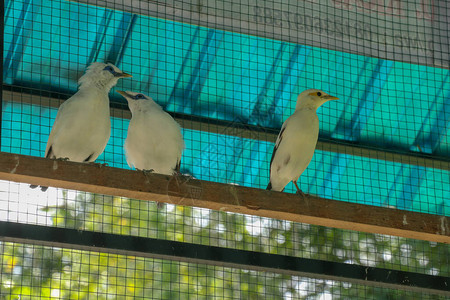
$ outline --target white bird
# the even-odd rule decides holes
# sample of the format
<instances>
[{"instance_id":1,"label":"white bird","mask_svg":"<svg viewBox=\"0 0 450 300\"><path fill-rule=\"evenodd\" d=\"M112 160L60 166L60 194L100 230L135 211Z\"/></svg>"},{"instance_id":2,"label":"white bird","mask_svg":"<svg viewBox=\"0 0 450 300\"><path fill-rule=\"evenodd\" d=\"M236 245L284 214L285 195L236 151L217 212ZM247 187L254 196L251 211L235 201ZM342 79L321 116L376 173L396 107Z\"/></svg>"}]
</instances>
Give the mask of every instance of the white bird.
<instances>
[{"instance_id":1,"label":"white bird","mask_svg":"<svg viewBox=\"0 0 450 300\"><path fill-rule=\"evenodd\" d=\"M130 167L134 167L139 170L153 171L160 174L171 175L175 172L179 172L182 153L185 147L180 125L151 98L143 94L129 91L118 91L128 102L129 107L132 114L128 129L127 137L125 141L125 149L127 162Z\"/></svg>"},{"instance_id":2,"label":"white bird","mask_svg":"<svg viewBox=\"0 0 450 300\"><path fill-rule=\"evenodd\" d=\"M270 180L266 190L283 191L286 185L292 180L297 189L297 193L302 194L297 184L298 179L307 167L311 161L316 147L319 131L319 120L316 111L321 105L330 100L338 100L339 98L329 95L324 92L317 89L309 89L302 92L298 97L295 112L284 122L277 139L273 152L270 165Z\"/></svg>"},{"instance_id":3,"label":"white bird","mask_svg":"<svg viewBox=\"0 0 450 300\"><path fill-rule=\"evenodd\" d=\"M65 159L77 162L94 162L104 150L109 139L111 130L109 99L108 94L111 88L116 85L120 78L131 77L131 75L123 72L111 63L106 63L94 62L87 69L85 73L79 80L79 88L77 92L60 106L50 134L48 140L45 152L45 157L53 159ZM47 187L40 187L44 192ZM36 188L33 184L31 187Z\"/></svg>"}]
</instances>

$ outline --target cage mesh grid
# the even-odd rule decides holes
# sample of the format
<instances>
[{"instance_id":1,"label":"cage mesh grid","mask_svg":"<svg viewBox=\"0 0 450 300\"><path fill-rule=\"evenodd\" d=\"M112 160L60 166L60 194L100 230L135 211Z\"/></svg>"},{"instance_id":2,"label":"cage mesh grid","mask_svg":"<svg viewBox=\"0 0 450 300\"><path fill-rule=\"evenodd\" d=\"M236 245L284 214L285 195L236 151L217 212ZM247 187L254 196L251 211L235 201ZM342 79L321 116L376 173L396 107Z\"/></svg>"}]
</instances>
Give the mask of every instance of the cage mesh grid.
<instances>
[{"instance_id":1,"label":"cage mesh grid","mask_svg":"<svg viewBox=\"0 0 450 300\"><path fill-rule=\"evenodd\" d=\"M121 168L128 168L122 151L129 118L126 106L114 90L136 90L150 95L166 110L177 115L181 124L204 118L196 129L182 129L187 146L183 156L182 171L200 179L263 188L267 185L273 143L262 141L261 135L278 131L283 121L294 111L296 94L307 88L318 87L340 97L340 101L325 104L318 112L321 123L321 140L354 143L373 148L427 154L448 160L448 101L450 92L446 42L449 31L435 28L447 24L446 4L441 1L385 1L384 5L375 5L373 1L299 1L284 3L265 1L236 3L204 1L202 5L185 1L160 2L163 16L145 16L149 3L140 1L137 10L126 1L105 2L83 1L94 5L65 1L5 1L2 131L2 151L41 156L59 104L75 92L78 78L91 61L111 61L134 76L131 80L122 80L110 94L115 113L110 141L104 153L97 161ZM44 196L11 183L3 183L0 215L5 219L34 224L101 231L300 256L448 276L449 246L387 236L373 235L199 209L168 206L157 212L153 203L51 189ZM317 150L312 162L300 179L301 188L306 192L331 199L404 209L449 216L450 171L414 165L414 161L390 162L381 157L359 157L351 153L336 153ZM221 17L239 19L226 30L214 29ZM169 20L172 7L182 10L183 22ZM197 26L196 12L215 17ZM384 28L393 41L381 41L378 28ZM228 121L225 126L216 126L215 121ZM431 42L423 44L423 35L430 37ZM32 200L44 198L39 206ZM22 202L27 202L26 211L21 210ZM290 184L285 192L294 192ZM247 27L253 35L242 32Z\"/></svg>"},{"instance_id":2,"label":"cage mesh grid","mask_svg":"<svg viewBox=\"0 0 450 300\"><path fill-rule=\"evenodd\" d=\"M334 153L320 150L316 150L313 160L299 181L302 189L306 192L331 199L431 213L447 215L450 208L446 200L450 196L447 188L450 184L450 171L381 160L379 157L373 158L362 157L344 153ZM258 132L248 133L246 129L240 129L232 123L219 128L213 128L212 132L184 129L183 134L187 147L183 154L182 172L200 179L263 188L267 187L270 159L273 148L273 143L258 140ZM2 147L3 151L31 155L41 156L57 110L56 108L33 108L30 104L17 102L22 98L15 93L12 96L13 102L8 101L8 94L4 99L6 103L3 116L3 135L6 140ZM128 168L124 157L123 142L126 136L129 120L114 116L112 120L112 136L105 152L97 161L111 166ZM34 133L39 130L47 132L39 136L39 144L27 138L27 129ZM292 192L296 189L290 183L285 191ZM117 115L127 114L121 110L115 109ZM245 134L253 138L241 138Z\"/></svg>"},{"instance_id":3,"label":"cage mesh grid","mask_svg":"<svg viewBox=\"0 0 450 300\"><path fill-rule=\"evenodd\" d=\"M27 106L18 99L12 104L5 98L2 151L41 156L60 100L66 100L76 89L76 81L90 62L97 60L117 62L121 68L134 74L133 80L120 80L117 89L141 91L151 96L169 112L181 114L180 121L188 121L194 117L206 117L196 130L185 129L183 133L187 146L183 159L183 171L201 179L264 188L267 184L273 143L261 141L259 131L246 130L250 139L226 135L228 127L250 124L274 133L293 110L297 94L308 87L321 87L342 100L327 103L319 109L322 139L351 142L382 149L429 153L448 158L448 117L446 113L450 86L447 69L411 64L326 49L337 45L322 42L321 48L285 42L203 27L72 2L6 1L5 30L5 89L29 93L30 89L38 96L33 105ZM418 166L413 162L395 163L372 158L362 158L349 153L318 152L299 182L305 192L331 199L394 207L422 212L448 215L449 192L444 187L450 184L448 171ZM241 3L254 14L240 16L243 20L252 19L268 32L270 24L283 28L310 21L288 14L288 25L278 22L280 11L310 9L314 15L319 12L313 4L264 2L268 9L262 9L257 5ZM123 145L128 121L118 117L113 120L112 136L104 153L97 161L125 168ZM342 9L341 19L353 20L350 10L380 12L377 6L334 2L325 6L329 11ZM413 6L410 2L386 9L392 12L379 22L395 22L392 15L401 14L401 20L418 11L429 10L428 6ZM350 52L357 43L358 48L372 48L364 26L358 25L363 33L354 31L358 40L348 40ZM230 10L211 3L212 14L229 16ZM172 6L195 12L196 4L175 1ZM113 91L110 99L116 106L125 107L123 100ZM223 128L210 130L214 120L231 122ZM131 9L126 2L116 1L114 8ZM431 25L422 20L416 28L427 31ZM47 106L47 91L58 100ZM294 191L293 184L288 184L286 192ZM316 30L314 28L302 27L308 32ZM315 39L311 38L306 44L314 43ZM362 18L354 24L364 23Z\"/></svg>"},{"instance_id":4,"label":"cage mesh grid","mask_svg":"<svg viewBox=\"0 0 450 300\"><path fill-rule=\"evenodd\" d=\"M337 229L294 222L191 207L177 206L168 204L162 209L158 209L155 202L67 190L50 188L46 193L30 189L28 185L5 181L1 181L1 190L6 192L0 192L0 220L39 225L159 239L244 250L339 262L440 276L450 276L450 247L444 244L384 235Z\"/></svg>"},{"instance_id":5,"label":"cage mesh grid","mask_svg":"<svg viewBox=\"0 0 450 300\"><path fill-rule=\"evenodd\" d=\"M207 265L102 253L15 243L2 243L0 245L0 252L3 258L0 267L0 279L3 283L0 288L3 299L35 299L36 295L43 299L95 299L160 299L260 299L262 294L267 299L332 299L332 297L341 297L345 299L444 299L443 297L421 293L368 286L351 283L294 276L289 276L267 272L261 272Z\"/></svg>"}]
</instances>

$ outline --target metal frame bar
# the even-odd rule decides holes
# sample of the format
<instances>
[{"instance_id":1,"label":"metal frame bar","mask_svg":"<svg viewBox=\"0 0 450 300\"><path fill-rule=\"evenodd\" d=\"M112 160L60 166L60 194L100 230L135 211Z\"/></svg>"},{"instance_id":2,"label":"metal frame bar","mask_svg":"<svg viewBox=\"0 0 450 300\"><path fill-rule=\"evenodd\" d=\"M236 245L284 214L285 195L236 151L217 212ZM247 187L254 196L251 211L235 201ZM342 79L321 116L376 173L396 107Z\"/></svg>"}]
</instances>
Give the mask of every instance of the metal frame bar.
<instances>
[{"instance_id":1,"label":"metal frame bar","mask_svg":"<svg viewBox=\"0 0 450 300\"><path fill-rule=\"evenodd\" d=\"M203 245L165 240L78 230L7 222L1 221L0 226L0 241L30 244L37 244L45 246L83 250L159 259L163 259L202 264L283 274L349 282L359 284L398 289L416 292L436 294L450 296L450 278L388 269L296 257Z\"/></svg>"},{"instance_id":2,"label":"metal frame bar","mask_svg":"<svg viewBox=\"0 0 450 300\"><path fill-rule=\"evenodd\" d=\"M0 25L0 60L1 64L0 69L0 81L2 86L0 88L0 107L2 108L2 112L0 114L0 149L2 145L2 127L3 105L3 73L4 57L3 52L4 54L4 31L5 9L5 5L4 0L0 0L0 16L1 20Z\"/></svg>"}]
</instances>

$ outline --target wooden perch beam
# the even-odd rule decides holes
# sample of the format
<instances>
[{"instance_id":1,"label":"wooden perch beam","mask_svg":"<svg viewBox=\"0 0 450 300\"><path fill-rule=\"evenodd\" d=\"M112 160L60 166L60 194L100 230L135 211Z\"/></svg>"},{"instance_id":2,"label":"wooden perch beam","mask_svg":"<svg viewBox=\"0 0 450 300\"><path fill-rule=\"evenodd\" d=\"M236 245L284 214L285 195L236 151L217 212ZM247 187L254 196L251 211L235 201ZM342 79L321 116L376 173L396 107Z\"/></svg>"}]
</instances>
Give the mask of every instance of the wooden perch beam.
<instances>
[{"instance_id":1,"label":"wooden perch beam","mask_svg":"<svg viewBox=\"0 0 450 300\"><path fill-rule=\"evenodd\" d=\"M450 244L449 217L352 203L325 199L309 195L303 198L293 194L268 191L259 189L197 180L182 176L168 176L157 174L146 174L142 172L102 166L98 164L87 164L41 158L0 152L0 179L33 184L78 190L101 194L121 196L130 198L206 208L216 210L233 212L337 228L390 235Z\"/></svg>"}]
</instances>

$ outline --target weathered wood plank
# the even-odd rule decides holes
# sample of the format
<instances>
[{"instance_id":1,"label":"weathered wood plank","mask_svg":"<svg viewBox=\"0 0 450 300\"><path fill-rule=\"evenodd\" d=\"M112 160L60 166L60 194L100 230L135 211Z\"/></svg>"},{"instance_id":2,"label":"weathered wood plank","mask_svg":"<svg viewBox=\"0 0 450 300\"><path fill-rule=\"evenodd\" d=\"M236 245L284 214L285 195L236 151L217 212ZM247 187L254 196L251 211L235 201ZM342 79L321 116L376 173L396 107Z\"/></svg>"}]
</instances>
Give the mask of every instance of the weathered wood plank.
<instances>
[{"instance_id":1,"label":"weathered wood plank","mask_svg":"<svg viewBox=\"0 0 450 300\"><path fill-rule=\"evenodd\" d=\"M146 174L142 172L102 166L98 164L87 164L47 159L1 152L0 157L0 179L85 191L95 193L120 196L137 199L200 207L216 210L226 211L338 228L397 236L444 243L450 243L449 217L414 212L325 199L309 195L302 197L292 194L198 180L182 176L168 176L157 174Z\"/></svg>"}]
</instances>

